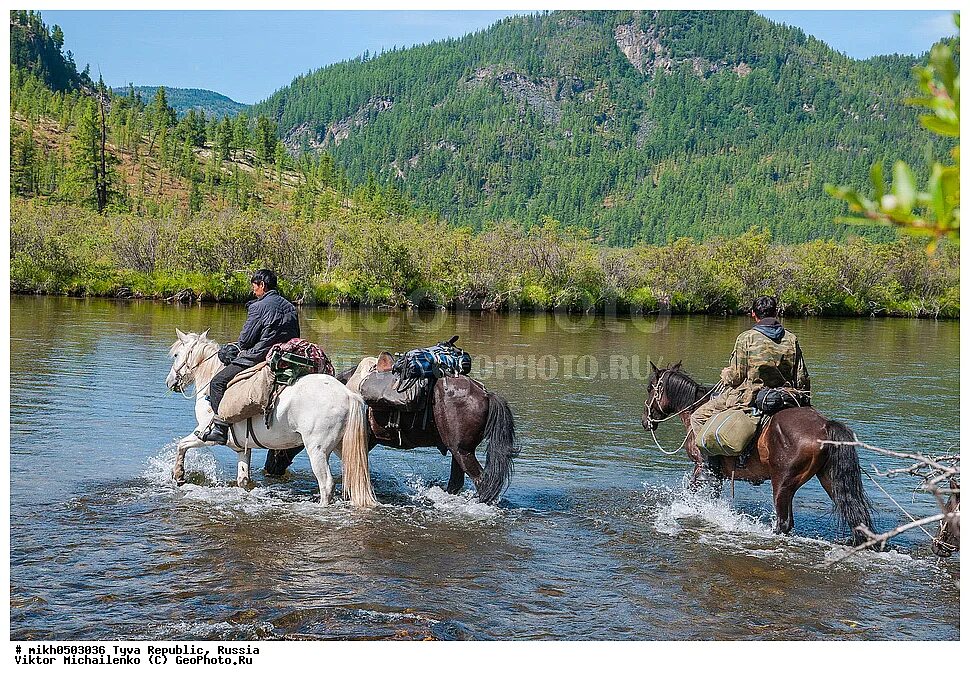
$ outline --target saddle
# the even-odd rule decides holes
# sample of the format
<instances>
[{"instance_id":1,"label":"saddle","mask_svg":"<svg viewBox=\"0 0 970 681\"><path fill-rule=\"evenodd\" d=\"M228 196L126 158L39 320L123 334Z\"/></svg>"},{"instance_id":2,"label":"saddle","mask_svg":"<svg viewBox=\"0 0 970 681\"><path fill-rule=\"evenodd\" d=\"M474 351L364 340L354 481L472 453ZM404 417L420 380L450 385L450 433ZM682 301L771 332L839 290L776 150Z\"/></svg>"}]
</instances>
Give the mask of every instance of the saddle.
<instances>
[{"instance_id":1,"label":"saddle","mask_svg":"<svg viewBox=\"0 0 970 681\"><path fill-rule=\"evenodd\" d=\"M303 339L297 338L272 346L267 355L267 360L242 371L230 380L219 409L219 417L229 424L253 418L261 414L266 414L266 426L270 425L272 410L282 390L296 382L300 378L311 373L321 373L334 376L333 364L319 346Z\"/></svg>"},{"instance_id":2,"label":"saddle","mask_svg":"<svg viewBox=\"0 0 970 681\"><path fill-rule=\"evenodd\" d=\"M383 411L417 412L425 408L431 380L427 378L419 378L405 383L403 377L391 371L374 371L364 378L360 384L360 393L367 405L372 408Z\"/></svg>"}]
</instances>

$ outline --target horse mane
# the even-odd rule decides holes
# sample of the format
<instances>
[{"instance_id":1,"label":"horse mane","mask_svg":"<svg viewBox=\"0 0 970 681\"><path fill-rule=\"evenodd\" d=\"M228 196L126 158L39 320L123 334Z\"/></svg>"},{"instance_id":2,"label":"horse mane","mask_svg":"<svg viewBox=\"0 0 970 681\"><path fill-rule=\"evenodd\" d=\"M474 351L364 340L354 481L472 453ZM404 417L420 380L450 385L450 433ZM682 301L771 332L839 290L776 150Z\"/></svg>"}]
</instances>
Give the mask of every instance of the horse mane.
<instances>
[{"instance_id":1,"label":"horse mane","mask_svg":"<svg viewBox=\"0 0 970 681\"><path fill-rule=\"evenodd\" d=\"M186 361L187 365L195 367L195 379L196 385L208 386L208 384L223 365L216 357L221 345L215 341L208 338L201 339L203 334L188 331L185 335L192 341L192 349L189 357ZM169 349L169 356L173 356L178 349L186 345L180 340L176 340Z\"/></svg>"},{"instance_id":2,"label":"horse mane","mask_svg":"<svg viewBox=\"0 0 970 681\"><path fill-rule=\"evenodd\" d=\"M667 373L665 378L666 384L664 390L673 410L680 410L696 402L701 396L710 391L710 387L702 385L694 380L682 369L679 363L666 369Z\"/></svg>"}]
</instances>

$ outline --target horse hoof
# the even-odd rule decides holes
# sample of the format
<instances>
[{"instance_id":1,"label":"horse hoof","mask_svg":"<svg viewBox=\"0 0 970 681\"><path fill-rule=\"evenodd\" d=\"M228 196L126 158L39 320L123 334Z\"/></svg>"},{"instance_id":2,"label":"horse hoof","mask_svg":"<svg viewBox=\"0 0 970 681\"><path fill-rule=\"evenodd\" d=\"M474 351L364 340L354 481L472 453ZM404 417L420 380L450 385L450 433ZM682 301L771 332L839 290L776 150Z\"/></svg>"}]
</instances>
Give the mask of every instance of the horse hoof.
<instances>
[{"instance_id":1,"label":"horse hoof","mask_svg":"<svg viewBox=\"0 0 970 681\"><path fill-rule=\"evenodd\" d=\"M174 481L177 486L182 486L187 483L185 477L173 477Z\"/></svg>"}]
</instances>

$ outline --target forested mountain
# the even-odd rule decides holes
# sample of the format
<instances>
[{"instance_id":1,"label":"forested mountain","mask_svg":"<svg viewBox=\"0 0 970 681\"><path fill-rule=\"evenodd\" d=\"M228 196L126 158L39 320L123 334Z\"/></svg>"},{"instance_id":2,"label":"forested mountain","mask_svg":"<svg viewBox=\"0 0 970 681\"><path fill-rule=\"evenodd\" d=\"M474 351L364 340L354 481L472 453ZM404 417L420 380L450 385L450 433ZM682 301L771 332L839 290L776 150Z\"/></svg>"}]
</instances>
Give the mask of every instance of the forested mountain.
<instances>
[{"instance_id":1,"label":"forested mountain","mask_svg":"<svg viewBox=\"0 0 970 681\"><path fill-rule=\"evenodd\" d=\"M208 119L220 119L225 116L232 118L246 109L249 105L237 102L217 92L203 89L165 87L168 103L175 111L179 119L184 117L190 109L204 113ZM146 102L152 101L155 97L158 86L130 86L112 88L114 93L122 95L136 95Z\"/></svg>"},{"instance_id":2,"label":"forested mountain","mask_svg":"<svg viewBox=\"0 0 970 681\"><path fill-rule=\"evenodd\" d=\"M40 13L29 10L11 10L10 15L10 58L12 67L35 76L53 91L62 92L84 88L91 89L93 85L86 66L82 73L78 73L71 51L61 52L64 42L64 33L56 24L49 31L42 21Z\"/></svg>"},{"instance_id":3,"label":"forested mountain","mask_svg":"<svg viewBox=\"0 0 970 681\"><path fill-rule=\"evenodd\" d=\"M271 115L285 121L291 156L270 116L249 110L220 118L190 109L180 119L166 89L158 86L150 100L133 92L114 93L76 71L59 29L45 27L38 12L11 12L13 59L10 75L10 286L12 291L239 301L249 296L248 271L267 266L280 273L282 289L293 299L326 305L437 306L491 309L625 310L734 313L763 291L777 292L788 314L959 316L959 249L948 243L930 254L920 240L891 241L892 229L877 234L890 244L859 239L774 245L767 229L750 229L737 236L615 248L592 242L585 228L612 242L648 238L664 242L672 234L730 232L748 223L772 227L775 239L792 240L827 231L833 203L812 185L821 178L843 181L892 130L898 135L893 153L919 154L894 98L911 58L886 56L860 65L803 39L803 53L819 52L818 72L838 67L850 84L827 93L794 89L788 95L808 108L786 109L766 95L776 91L771 63L787 74L797 59L778 56L766 66L723 37L721 23L679 51L670 37L694 35L666 27L642 50L638 14L560 14L501 23L504 48L489 31L468 38L340 65L323 73L335 88L305 92L307 108L301 110L281 94ZM395 186L468 222L502 222L476 232L440 218L404 196ZM312 102L336 122L318 128L285 116L307 116ZM571 41L542 39L551 25L574 36ZM595 40L611 17L613 47ZM724 15L782 32L747 13ZM871 69L872 86L851 79L858 69ZM869 116L865 96L848 97L858 90L878 100ZM840 148L811 148L833 136ZM844 109L847 125L830 127ZM522 41L543 48L523 52Z\"/></svg>"},{"instance_id":4,"label":"forested mountain","mask_svg":"<svg viewBox=\"0 0 970 681\"><path fill-rule=\"evenodd\" d=\"M848 228L832 223L842 208L821 189L825 180L864 185L872 162L902 158L918 165L931 138L917 126L916 113L901 103L912 88L911 68L916 58L895 56L859 61L846 57L798 29L776 24L752 12L618 11L566 12L513 17L467 37L346 61L300 77L252 110L275 120L290 151L327 152L346 168L351 182L361 182L371 174L455 222L477 226L508 219L534 225L548 215L564 225L583 227L607 243L660 242L685 234L701 239L716 234L737 234L755 224L769 229L784 242L843 235Z\"/></svg>"}]
</instances>

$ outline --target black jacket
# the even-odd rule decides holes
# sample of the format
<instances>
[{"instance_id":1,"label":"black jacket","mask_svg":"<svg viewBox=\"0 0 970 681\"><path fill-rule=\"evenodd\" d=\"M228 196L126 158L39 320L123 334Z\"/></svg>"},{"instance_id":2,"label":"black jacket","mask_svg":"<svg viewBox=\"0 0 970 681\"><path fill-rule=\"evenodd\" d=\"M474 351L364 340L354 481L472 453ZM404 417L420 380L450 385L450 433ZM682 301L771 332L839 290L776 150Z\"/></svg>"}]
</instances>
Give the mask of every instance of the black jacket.
<instances>
[{"instance_id":1,"label":"black jacket","mask_svg":"<svg viewBox=\"0 0 970 681\"><path fill-rule=\"evenodd\" d=\"M269 350L274 344L300 337L300 332L297 311L294 305L281 296L277 290L271 289L260 298L247 303L248 316L237 343L242 351L232 363L240 366L249 367L264 361Z\"/></svg>"}]
</instances>

